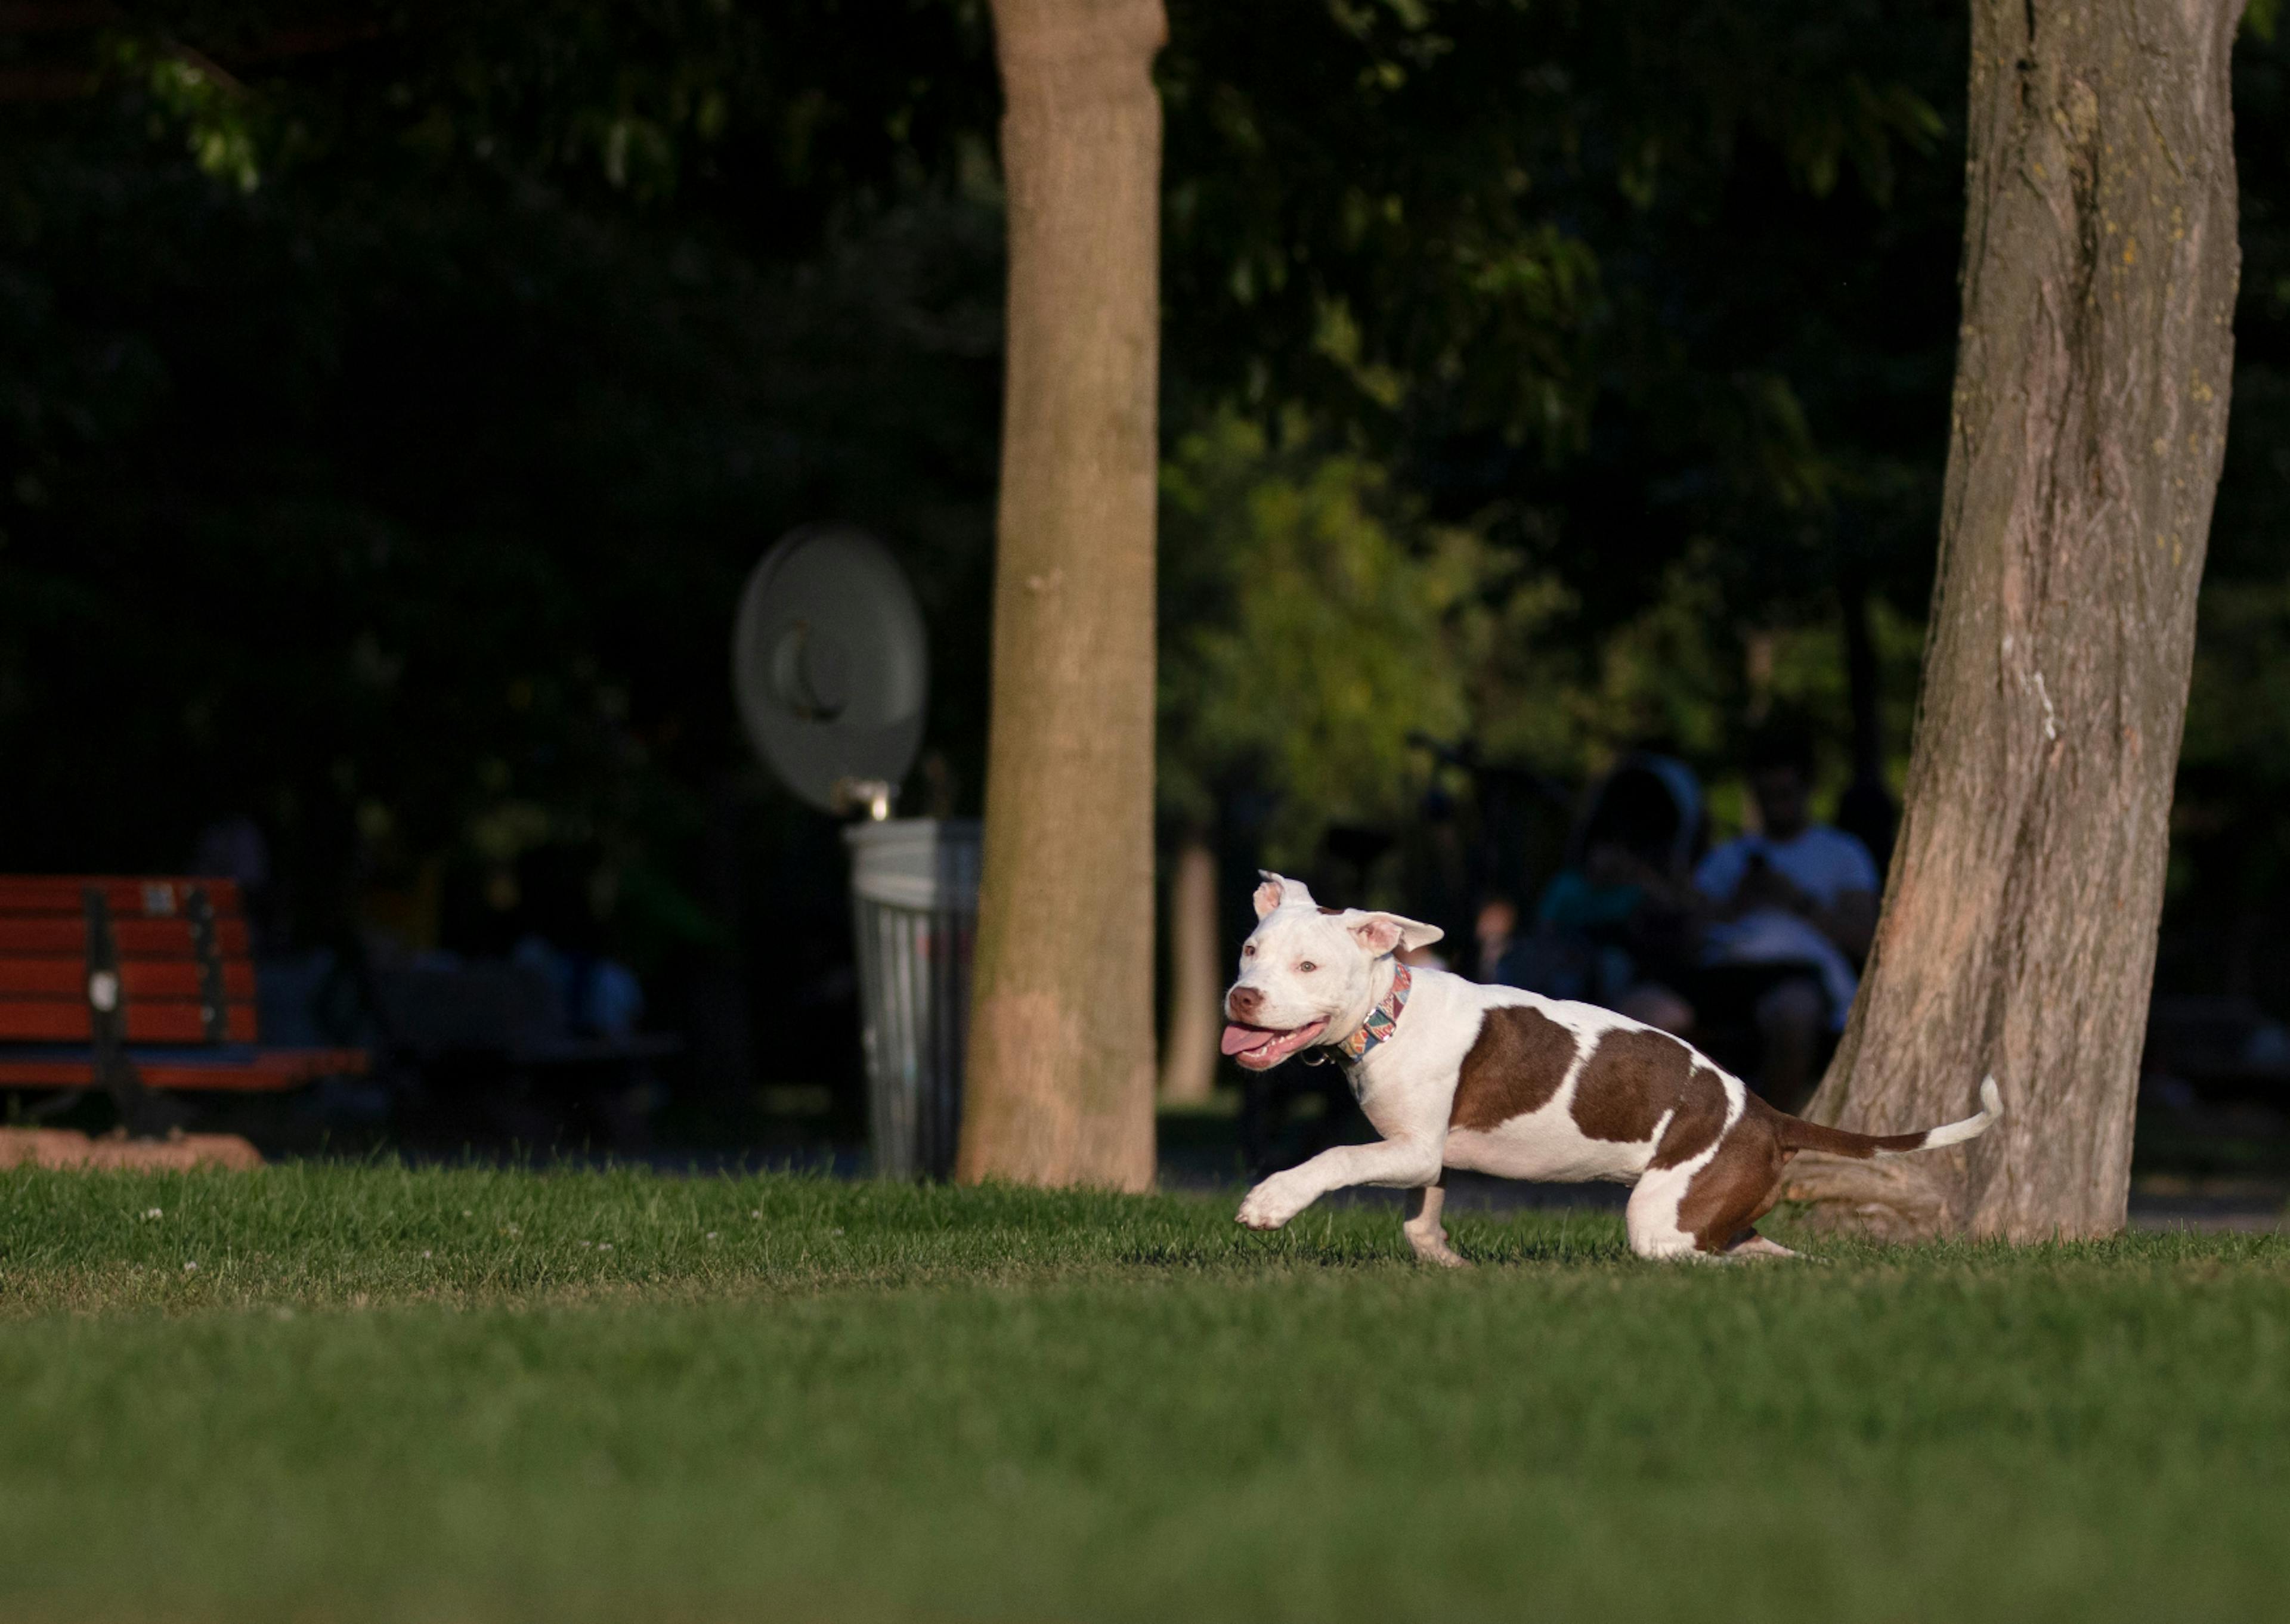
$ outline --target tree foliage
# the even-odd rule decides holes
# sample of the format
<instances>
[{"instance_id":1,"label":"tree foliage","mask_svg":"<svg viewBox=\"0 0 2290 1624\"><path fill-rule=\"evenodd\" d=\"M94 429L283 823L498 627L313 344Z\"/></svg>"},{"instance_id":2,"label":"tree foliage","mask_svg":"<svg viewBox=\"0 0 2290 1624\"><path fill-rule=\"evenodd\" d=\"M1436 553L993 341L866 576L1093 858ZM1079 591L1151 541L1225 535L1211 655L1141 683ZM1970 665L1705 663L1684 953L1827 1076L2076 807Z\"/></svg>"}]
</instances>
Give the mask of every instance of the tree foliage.
<instances>
[{"instance_id":1,"label":"tree foliage","mask_svg":"<svg viewBox=\"0 0 2290 1624\"><path fill-rule=\"evenodd\" d=\"M313 931L346 921L363 891L442 866L469 895L532 831L607 852L658 964L727 924L706 830L727 793L776 858L746 883L818 889L828 918L834 853L748 773L725 699L721 646L739 574L782 528L826 516L880 528L916 572L937 638L933 732L941 800L969 804L979 781L1002 270L991 39L978 0L469 7L421 1L364 14L280 0L204 0L89 21L76 7L19 7L0 47L0 848L10 866L175 865L206 818L249 810L271 828ZM1719 770L1757 704L1792 692L1842 722L1833 649L1840 587L1870 589L1896 671L1927 593L1956 316L1964 20L1939 0L1693 0L1659 8L1485 0L1175 0L1159 72L1167 114L1164 284L1169 515L1164 597L1167 804L1186 812L1237 773L1293 803L1282 840L1309 841L1309 815L1397 820L1412 803L1408 727L1469 729L1490 755L1578 773L1621 744L1658 738ZM2281 44L2248 38L2237 71L2246 258L2233 430L2193 714L2178 906L2236 917L2276 892L2280 745L2262 726L2279 660L2281 441L2290 247L2276 216L2290 177ZM1282 733L1218 712L1240 650L1293 636L1399 674L1403 620L1419 663L1349 708L1341 660L1283 652ZM1289 737L1351 741L1374 766L1346 779ZM1251 588L1237 559L1273 568L1296 601ZM2187 972L2217 965L2232 932L2205 932ZM750 916L762 980L780 948ZM1405 609L1373 621L1365 582Z\"/></svg>"},{"instance_id":2,"label":"tree foliage","mask_svg":"<svg viewBox=\"0 0 2290 1624\"><path fill-rule=\"evenodd\" d=\"M1453 738L1469 727L1468 684L1477 613L1501 562L1472 532L1427 526L1380 467L1357 455L1326 454L1309 446L1277 452L1258 423L1228 412L1178 441L1162 477L1168 566L1162 594L1173 623L1162 668L1161 799L1177 816L1202 825L1213 821L1220 790L1250 780L1281 792L1268 861L1302 867L1329 822L1391 823L1404 817L1421 765L1410 739L1423 730Z\"/></svg>"}]
</instances>

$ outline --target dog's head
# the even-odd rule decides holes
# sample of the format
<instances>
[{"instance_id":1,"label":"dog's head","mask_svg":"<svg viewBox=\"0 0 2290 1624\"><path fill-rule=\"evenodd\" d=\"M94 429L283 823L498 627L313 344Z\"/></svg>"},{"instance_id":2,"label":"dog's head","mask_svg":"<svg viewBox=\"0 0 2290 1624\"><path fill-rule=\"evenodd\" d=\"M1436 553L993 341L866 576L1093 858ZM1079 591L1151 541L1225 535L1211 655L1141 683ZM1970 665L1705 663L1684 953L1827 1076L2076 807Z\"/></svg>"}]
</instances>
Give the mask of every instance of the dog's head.
<instances>
[{"instance_id":1,"label":"dog's head","mask_svg":"<svg viewBox=\"0 0 2290 1624\"><path fill-rule=\"evenodd\" d=\"M1444 934L1438 928L1387 913L1322 908L1301 883L1267 873L1253 899L1259 923L1242 948L1239 978L1226 995L1223 1051L1249 1069L1267 1070L1310 1045L1347 1036L1365 1020L1375 1000L1374 965L1396 952L1436 942Z\"/></svg>"}]
</instances>

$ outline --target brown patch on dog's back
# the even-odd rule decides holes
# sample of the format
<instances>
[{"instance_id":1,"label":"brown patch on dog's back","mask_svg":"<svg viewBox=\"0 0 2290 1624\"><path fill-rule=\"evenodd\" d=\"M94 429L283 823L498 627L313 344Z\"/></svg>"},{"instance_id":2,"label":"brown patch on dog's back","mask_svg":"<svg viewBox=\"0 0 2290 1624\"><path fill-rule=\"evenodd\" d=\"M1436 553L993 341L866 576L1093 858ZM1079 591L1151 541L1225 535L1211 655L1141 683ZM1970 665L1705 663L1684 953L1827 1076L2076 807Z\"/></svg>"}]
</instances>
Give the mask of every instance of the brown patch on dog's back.
<instances>
[{"instance_id":1,"label":"brown patch on dog's back","mask_svg":"<svg viewBox=\"0 0 2290 1624\"><path fill-rule=\"evenodd\" d=\"M1725 1130L1729 1103L1720 1075L1706 1062L1697 1060L1692 1066L1680 1099L1675 1103L1675 1113L1664 1132L1650 1164L1651 1170L1666 1169L1681 1165L1709 1148Z\"/></svg>"},{"instance_id":2,"label":"brown patch on dog's back","mask_svg":"<svg viewBox=\"0 0 2290 1624\"><path fill-rule=\"evenodd\" d=\"M1754 1095L1745 1101L1744 1115L1725 1136L1714 1157L1691 1177L1678 1206L1677 1228L1694 1236L1698 1251L1720 1253L1751 1233L1753 1226L1778 1200L1782 1171L1790 1156L1778 1129L1782 1116Z\"/></svg>"},{"instance_id":3,"label":"brown patch on dog's back","mask_svg":"<svg viewBox=\"0 0 2290 1624\"><path fill-rule=\"evenodd\" d=\"M1577 1038L1565 1027L1527 1006L1501 1006L1485 1012L1478 1035L1462 1061L1449 1126L1484 1132L1541 1108L1556 1094L1577 1053Z\"/></svg>"},{"instance_id":4,"label":"brown patch on dog's back","mask_svg":"<svg viewBox=\"0 0 2290 1624\"><path fill-rule=\"evenodd\" d=\"M1341 908L1325 905L1319 905L1317 911L1323 916L1337 916L1345 911Z\"/></svg>"},{"instance_id":5,"label":"brown patch on dog's back","mask_svg":"<svg viewBox=\"0 0 2290 1624\"><path fill-rule=\"evenodd\" d=\"M1614 1028L1605 1033L1585 1064L1572 1102L1572 1114L1578 1128L1589 1139L1632 1143L1652 1139L1663 1114L1682 1104L1699 1057L1679 1039L1648 1028Z\"/></svg>"}]
</instances>

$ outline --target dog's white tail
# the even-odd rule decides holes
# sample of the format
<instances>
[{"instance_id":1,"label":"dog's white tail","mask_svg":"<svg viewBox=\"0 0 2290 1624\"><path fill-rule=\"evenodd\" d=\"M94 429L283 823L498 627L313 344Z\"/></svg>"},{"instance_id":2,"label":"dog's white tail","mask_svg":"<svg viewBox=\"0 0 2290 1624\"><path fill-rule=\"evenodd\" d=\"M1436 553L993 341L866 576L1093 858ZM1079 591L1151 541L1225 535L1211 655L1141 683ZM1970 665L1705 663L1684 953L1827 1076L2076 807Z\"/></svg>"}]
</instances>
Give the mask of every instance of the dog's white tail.
<instances>
[{"instance_id":1,"label":"dog's white tail","mask_svg":"<svg viewBox=\"0 0 2290 1624\"><path fill-rule=\"evenodd\" d=\"M1784 1116L1781 1135L1782 1146L1789 1150L1812 1150L1862 1159L1910 1154L1969 1140L1983 1133L2004 1116L2003 1100L1993 1076L1984 1078L1980 1090L1982 1109L1974 1116L1920 1132L1878 1136L1841 1130Z\"/></svg>"},{"instance_id":2,"label":"dog's white tail","mask_svg":"<svg viewBox=\"0 0 2290 1624\"><path fill-rule=\"evenodd\" d=\"M2000 1091L1993 1076L1983 1079L1980 1091L1982 1110L1972 1116L1927 1131L1921 1148L1934 1148L1961 1142L1978 1137L2003 1117L2005 1113ZM1900 1151L1879 1151L1881 1155L1907 1154Z\"/></svg>"}]
</instances>

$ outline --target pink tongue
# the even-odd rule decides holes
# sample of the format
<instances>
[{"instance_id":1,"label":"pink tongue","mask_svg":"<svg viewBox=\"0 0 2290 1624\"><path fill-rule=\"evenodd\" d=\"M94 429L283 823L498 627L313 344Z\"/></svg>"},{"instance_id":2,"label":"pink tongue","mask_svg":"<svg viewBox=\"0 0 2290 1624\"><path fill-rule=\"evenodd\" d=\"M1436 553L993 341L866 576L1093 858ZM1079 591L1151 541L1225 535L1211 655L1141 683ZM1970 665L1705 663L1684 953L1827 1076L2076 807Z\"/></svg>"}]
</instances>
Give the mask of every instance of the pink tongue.
<instances>
[{"instance_id":1,"label":"pink tongue","mask_svg":"<svg viewBox=\"0 0 2290 1624\"><path fill-rule=\"evenodd\" d=\"M1259 1047L1278 1035L1268 1029L1231 1024L1225 1028L1221 1042L1221 1053L1228 1056Z\"/></svg>"}]
</instances>

